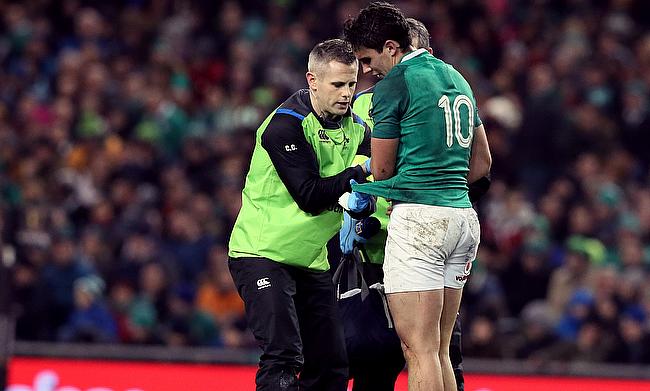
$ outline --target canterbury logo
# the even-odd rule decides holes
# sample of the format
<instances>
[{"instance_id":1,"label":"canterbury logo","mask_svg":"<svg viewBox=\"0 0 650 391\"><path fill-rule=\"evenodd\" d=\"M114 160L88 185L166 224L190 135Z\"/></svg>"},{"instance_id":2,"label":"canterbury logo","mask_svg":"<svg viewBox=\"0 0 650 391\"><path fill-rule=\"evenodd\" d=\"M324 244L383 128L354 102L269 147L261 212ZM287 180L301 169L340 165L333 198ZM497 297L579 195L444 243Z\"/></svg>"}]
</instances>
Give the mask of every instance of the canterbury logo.
<instances>
[{"instance_id":1,"label":"canterbury logo","mask_svg":"<svg viewBox=\"0 0 650 391\"><path fill-rule=\"evenodd\" d=\"M328 135L327 135L325 130L323 129L322 129L318 131L318 135L320 139L324 141L328 141L329 139Z\"/></svg>"},{"instance_id":2,"label":"canterbury logo","mask_svg":"<svg viewBox=\"0 0 650 391\"><path fill-rule=\"evenodd\" d=\"M341 213L343 212L343 208L337 203L329 206L327 208L328 211L332 211L337 213Z\"/></svg>"},{"instance_id":3,"label":"canterbury logo","mask_svg":"<svg viewBox=\"0 0 650 391\"><path fill-rule=\"evenodd\" d=\"M258 279L256 283L258 287L258 290L260 290L271 286L271 283L268 277L263 277L265 278Z\"/></svg>"}]
</instances>

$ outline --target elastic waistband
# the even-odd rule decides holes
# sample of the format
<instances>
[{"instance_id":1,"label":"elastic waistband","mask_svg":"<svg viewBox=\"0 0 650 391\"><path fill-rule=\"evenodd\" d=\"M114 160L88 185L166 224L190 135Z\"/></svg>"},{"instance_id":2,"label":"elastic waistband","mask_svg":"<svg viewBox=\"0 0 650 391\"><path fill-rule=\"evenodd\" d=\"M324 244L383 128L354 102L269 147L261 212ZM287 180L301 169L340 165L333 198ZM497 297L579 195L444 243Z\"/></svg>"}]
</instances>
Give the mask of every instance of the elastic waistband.
<instances>
[{"instance_id":1,"label":"elastic waistband","mask_svg":"<svg viewBox=\"0 0 650 391\"><path fill-rule=\"evenodd\" d=\"M416 207L425 208L429 209L429 208L445 210L468 210L473 209L472 207L462 208L452 207L446 206L442 206L423 204L412 203L397 201L393 201L392 204L393 208L398 207Z\"/></svg>"}]
</instances>

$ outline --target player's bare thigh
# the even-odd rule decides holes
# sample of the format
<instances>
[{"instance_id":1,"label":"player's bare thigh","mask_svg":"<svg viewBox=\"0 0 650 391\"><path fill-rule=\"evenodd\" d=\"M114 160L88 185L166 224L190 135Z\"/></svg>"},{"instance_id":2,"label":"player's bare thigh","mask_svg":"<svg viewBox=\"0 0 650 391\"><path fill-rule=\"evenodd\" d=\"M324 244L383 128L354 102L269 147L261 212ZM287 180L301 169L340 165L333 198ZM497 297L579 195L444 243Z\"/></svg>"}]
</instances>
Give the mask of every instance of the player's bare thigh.
<instances>
[{"instance_id":1,"label":"player's bare thigh","mask_svg":"<svg viewBox=\"0 0 650 391\"><path fill-rule=\"evenodd\" d=\"M387 294L390 309L395 325L396 330L402 342L407 348L412 349L420 353L433 353L437 351L439 344L439 329L443 303L443 289L437 289L433 290L416 292L403 292Z\"/></svg>"}]
</instances>

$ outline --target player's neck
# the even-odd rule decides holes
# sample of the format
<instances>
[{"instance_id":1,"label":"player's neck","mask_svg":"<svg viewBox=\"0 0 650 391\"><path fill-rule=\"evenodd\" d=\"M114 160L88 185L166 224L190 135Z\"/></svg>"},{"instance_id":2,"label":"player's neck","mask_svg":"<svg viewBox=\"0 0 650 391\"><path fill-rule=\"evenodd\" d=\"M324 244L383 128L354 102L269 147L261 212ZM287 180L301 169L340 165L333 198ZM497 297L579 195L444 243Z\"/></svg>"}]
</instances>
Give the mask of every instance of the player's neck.
<instances>
[{"instance_id":1,"label":"player's neck","mask_svg":"<svg viewBox=\"0 0 650 391\"><path fill-rule=\"evenodd\" d=\"M394 58L397 61L393 64L395 65L401 62L403 58L403 57L416 50L414 46L410 45L408 48L400 49L402 48L397 49L397 52Z\"/></svg>"}]
</instances>

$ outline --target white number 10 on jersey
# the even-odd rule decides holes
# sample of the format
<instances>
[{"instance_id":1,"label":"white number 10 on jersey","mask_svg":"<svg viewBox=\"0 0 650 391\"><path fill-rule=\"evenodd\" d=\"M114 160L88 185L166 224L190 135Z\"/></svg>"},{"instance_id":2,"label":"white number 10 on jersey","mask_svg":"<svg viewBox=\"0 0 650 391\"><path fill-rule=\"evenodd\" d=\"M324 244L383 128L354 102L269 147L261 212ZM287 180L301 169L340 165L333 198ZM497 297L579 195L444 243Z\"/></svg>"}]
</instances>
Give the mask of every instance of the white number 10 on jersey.
<instances>
[{"instance_id":1,"label":"white number 10 on jersey","mask_svg":"<svg viewBox=\"0 0 650 391\"><path fill-rule=\"evenodd\" d=\"M470 98L464 95L459 95L455 97L453 104L453 120L452 117L452 108L449 97L447 95L443 95L438 102L438 106L444 109L446 132L446 141L448 147L452 147L454 134L459 145L464 148L470 148L473 136L474 112L473 104ZM468 109L468 137L466 138L462 135L460 107L465 104ZM454 129L452 131L452 121Z\"/></svg>"}]
</instances>

